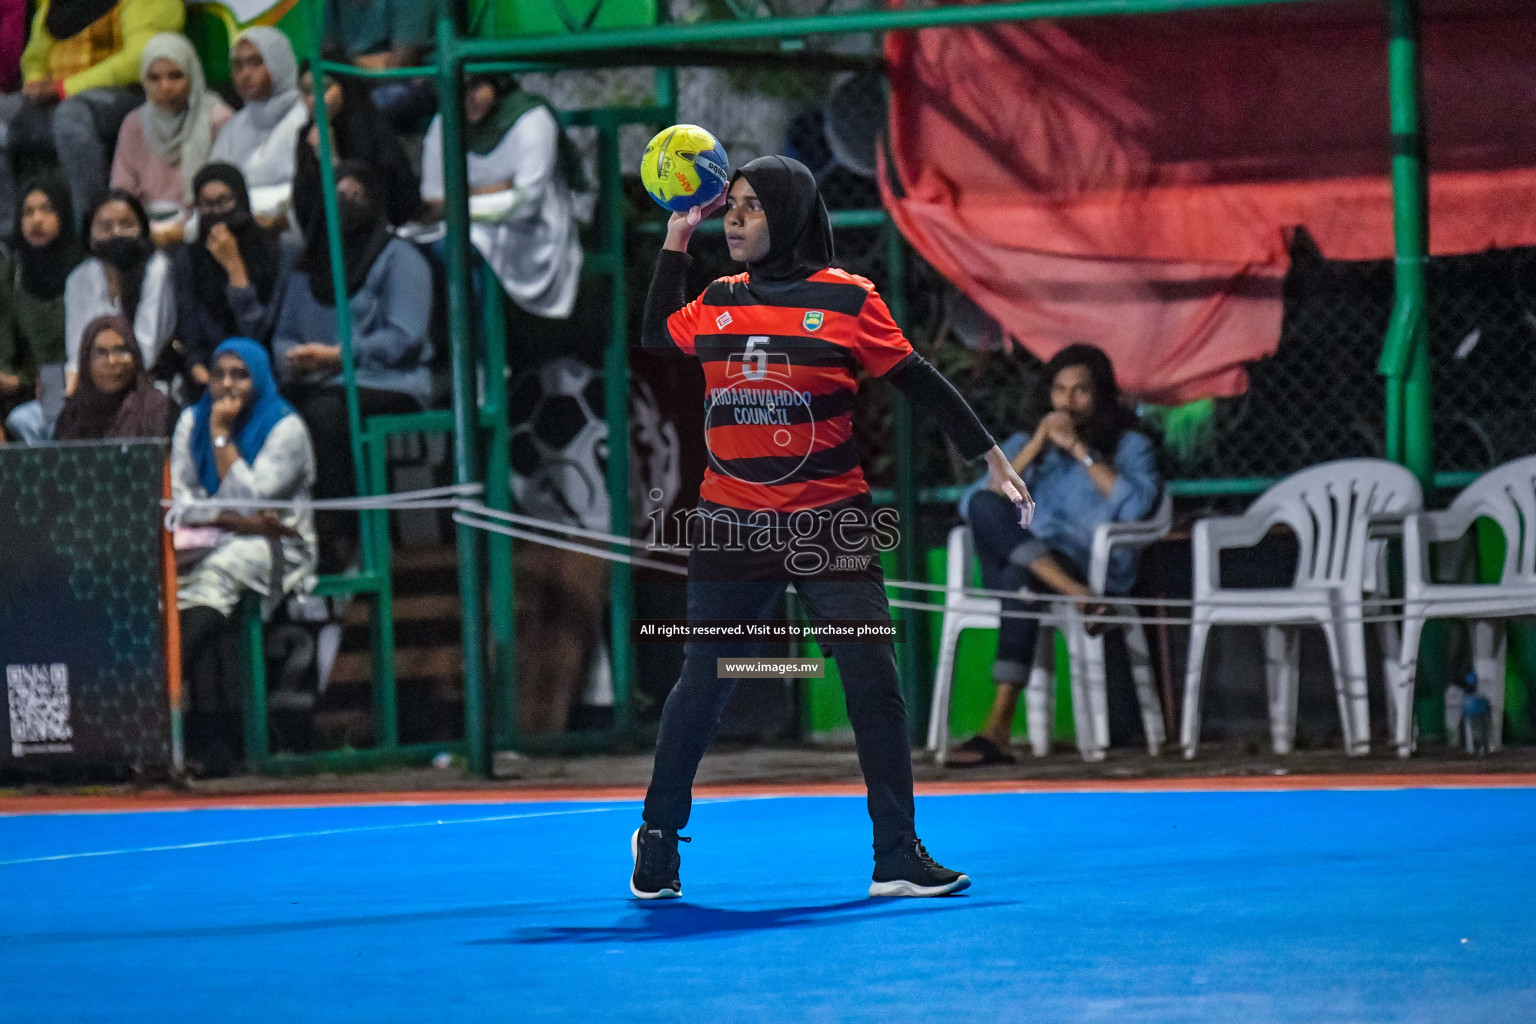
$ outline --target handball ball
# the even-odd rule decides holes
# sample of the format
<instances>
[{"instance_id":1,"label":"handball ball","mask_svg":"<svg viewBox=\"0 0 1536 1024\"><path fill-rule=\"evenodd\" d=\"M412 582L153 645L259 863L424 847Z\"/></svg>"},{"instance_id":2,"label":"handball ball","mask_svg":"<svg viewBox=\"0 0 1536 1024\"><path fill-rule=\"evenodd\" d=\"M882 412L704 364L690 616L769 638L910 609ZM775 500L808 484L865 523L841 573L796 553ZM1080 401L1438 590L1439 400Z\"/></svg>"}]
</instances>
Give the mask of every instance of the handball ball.
<instances>
[{"instance_id":1,"label":"handball ball","mask_svg":"<svg viewBox=\"0 0 1536 1024\"><path fill-rule=\"evenodd\" d=\"M641 177L645 189L658 204L672 212L683 212L712 201L724 191L727 184L729 162L723 147L710 132L696 125L680 124L664 129L649 141L642 158Z\"/></svg>"}]
</instances>

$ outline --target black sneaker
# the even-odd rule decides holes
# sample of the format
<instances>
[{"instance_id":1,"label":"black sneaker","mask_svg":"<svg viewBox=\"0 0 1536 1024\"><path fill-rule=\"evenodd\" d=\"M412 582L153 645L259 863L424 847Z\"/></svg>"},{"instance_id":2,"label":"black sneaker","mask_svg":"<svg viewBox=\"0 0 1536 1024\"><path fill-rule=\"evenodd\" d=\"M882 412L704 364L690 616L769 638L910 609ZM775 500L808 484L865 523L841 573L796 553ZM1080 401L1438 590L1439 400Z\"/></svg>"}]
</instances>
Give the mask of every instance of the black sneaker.
<instances>
[{"instance_id":1,"label":"black sneaker","mask_svg":"<svg viewBox=\"0 0 1536 1024\"><path fill-rule=\"evenodd\" d=\"M869 892L869 897L932 897L959 892L969 887L972 882L967 875L944 868L933 860L919 840L912 838L876 858L873 879Z\"/></svg>"},{"instance_id":2,"label":"black sneaker","mask_svg":"<svg viewBox=\"0 0 1536 1024\"><path fill-rule=\"evenodd\" d=\"M632 836L631 847L635 865L630 884L631 894L640 899L674 899L681 897L679 841L690 842L689 837L682 837L674 830L655 829L642 825Z\"/></svg>"}]
</instances>

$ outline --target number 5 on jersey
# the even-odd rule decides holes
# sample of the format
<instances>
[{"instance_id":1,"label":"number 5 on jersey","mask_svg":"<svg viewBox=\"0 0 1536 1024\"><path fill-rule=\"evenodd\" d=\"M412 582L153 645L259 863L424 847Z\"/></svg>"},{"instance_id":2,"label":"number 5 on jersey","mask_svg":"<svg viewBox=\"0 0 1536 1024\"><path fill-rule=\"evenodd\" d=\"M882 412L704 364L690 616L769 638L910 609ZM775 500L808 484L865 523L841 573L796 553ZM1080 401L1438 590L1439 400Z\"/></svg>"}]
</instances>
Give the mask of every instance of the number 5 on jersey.
<instances>
[{"instance_id":1,"label":"number 5 on jersey","mask_svg":"<svg viewBox=\"0 0 1536 1024\"><path fill-rule=\"evenodd\" d=\"M789 377L789 362L788 355L784 353L771 353L764 348L770 340L769 336L756 335L748 338L744 351L741 355L732 355L728 357L728 364L739 364L739 375L747 381L761 381L772 372L777 376ZM733 367L728 370L727 377L737 375ZM771 363L775 365L774 369L770 370ZM782 364L782 369L777 368L777 364Z\"/></svg>"}]
</instances>

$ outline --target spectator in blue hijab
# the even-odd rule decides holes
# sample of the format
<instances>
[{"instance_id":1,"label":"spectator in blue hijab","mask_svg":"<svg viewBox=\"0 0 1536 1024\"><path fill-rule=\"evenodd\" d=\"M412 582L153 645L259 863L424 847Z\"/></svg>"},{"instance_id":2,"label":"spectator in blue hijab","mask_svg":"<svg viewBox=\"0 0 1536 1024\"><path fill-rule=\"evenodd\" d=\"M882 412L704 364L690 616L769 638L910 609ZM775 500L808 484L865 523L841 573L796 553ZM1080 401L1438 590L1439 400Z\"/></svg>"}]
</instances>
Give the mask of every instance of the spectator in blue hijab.
<instances>
[{"instance_id":1,"label":"spectator in blue hijab","mask_svg":"<svg viewBox=\"0 0 1536 1024\"><path fill-rule=\"evenodd\" d=\"M184 515L176 536L183 663L188 678L186 723L189 758L196 772L222 775L232 769L241 735L239 682L221 676L212 642L231 626L230 617L246 590L260 596L266 617L287 592L313 588L317 541L309 509L290 509L196 509ZM249 338L230 338L216 347L210 360L208 388L200 400L180 416L173 435L171 458L173 497L180 502L207 498L307 502L315 481L314 456L305 423L278 392L265 348Z\"/></svg>"}]
</instances>

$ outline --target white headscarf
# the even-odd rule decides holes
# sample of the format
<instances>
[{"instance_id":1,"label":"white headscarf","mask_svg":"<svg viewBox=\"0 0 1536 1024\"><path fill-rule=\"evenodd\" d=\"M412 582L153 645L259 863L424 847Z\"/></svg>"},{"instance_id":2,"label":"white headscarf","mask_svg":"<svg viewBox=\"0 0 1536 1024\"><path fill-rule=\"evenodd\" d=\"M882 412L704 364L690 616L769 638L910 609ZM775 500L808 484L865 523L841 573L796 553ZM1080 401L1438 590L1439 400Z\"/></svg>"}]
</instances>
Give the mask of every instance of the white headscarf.
<instances>
[{"instance_id":1,"label":"white headscarf","mask_svg":"<svg viewBox=\"0 0 1536 1024\"><path fill-rule=\"evenodd\" d=\"M193 178L206 162L213 143L212 118L219 99L207 90L203 69L191 43L180 33L159 33L146 43L141 60L140 79L144 80L151 64L157 59L167 59L186 75L190 83L186 110L179 114L172 114L149 102L144 105L141 120L142 132L147 145L157 158L168 164L179 166L183 185L183 203L190 206L193 200L191 186Z\"/></svg>"},{"instance_id":2,"label":"white headscarf","mask_svg":"<svg viewBox=\"0 0 1536 1024\"><path fill-rule=\"evenodd\" d=\"M283 32L273 27L259 26L247 29L236 36L231 46L231 56L241 41L249 42L261 54L271 79L271 91L267 99L246 102L241 111L246 126L264 132L270 132L301 100L298 84L297 62L291 43Z\"/></svg>"}]
</instances>

